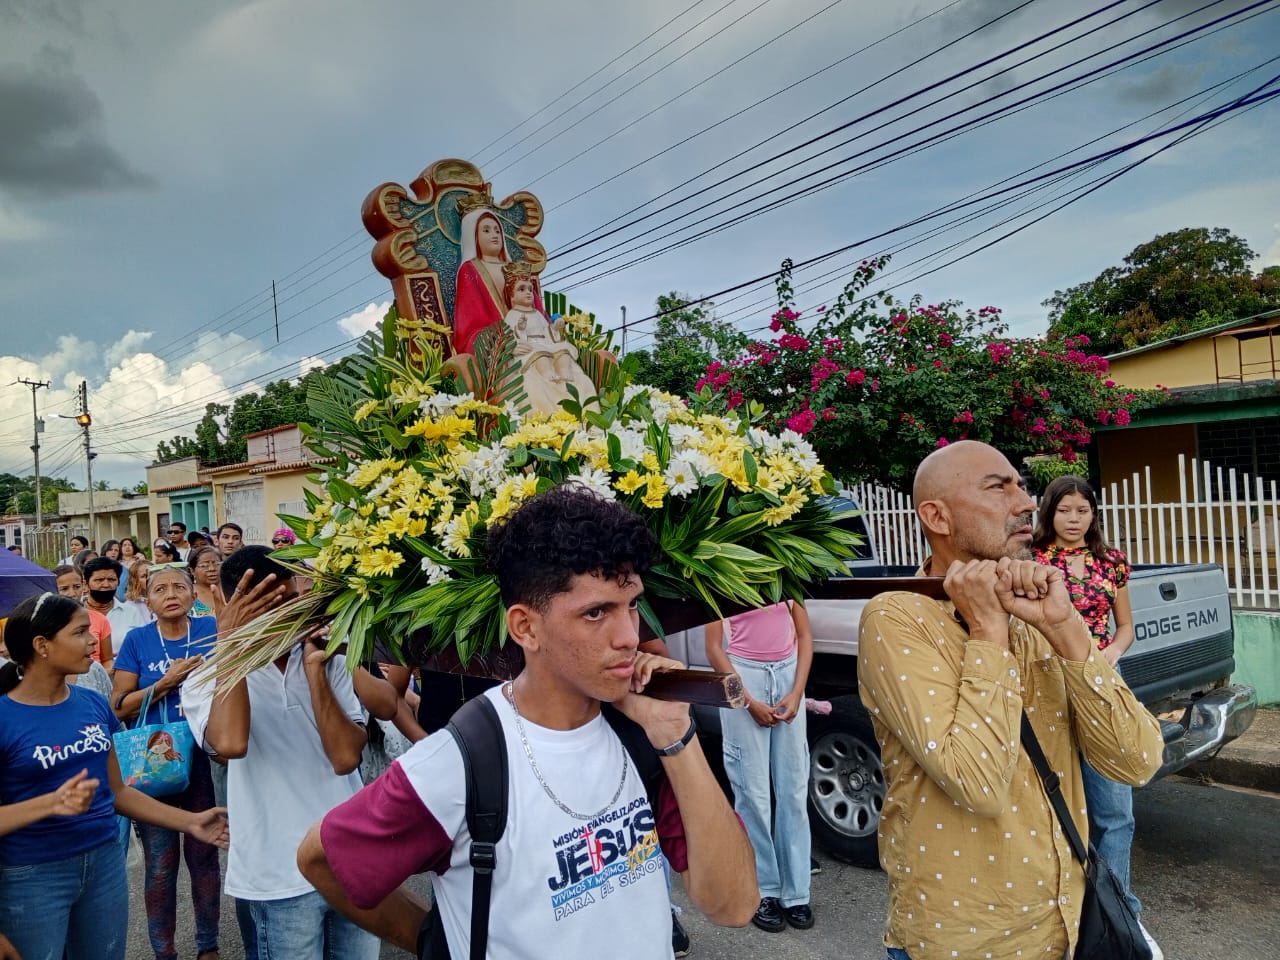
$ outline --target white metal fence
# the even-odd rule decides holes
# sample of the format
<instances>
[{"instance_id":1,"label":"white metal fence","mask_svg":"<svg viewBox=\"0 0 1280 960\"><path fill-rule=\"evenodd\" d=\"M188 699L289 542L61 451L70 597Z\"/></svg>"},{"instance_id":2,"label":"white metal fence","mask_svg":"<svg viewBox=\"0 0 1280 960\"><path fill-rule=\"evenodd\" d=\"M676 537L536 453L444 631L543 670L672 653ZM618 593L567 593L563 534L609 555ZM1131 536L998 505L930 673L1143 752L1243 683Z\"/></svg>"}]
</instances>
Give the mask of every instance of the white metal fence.
<instances>
[{"instance_id":1,"label":"white metal fence","mask_svg":"<svg viewBox=\"0 0 1280 960\"><path fill-rule=\"evenodd\" d=\"M1156 501L1153 491L1151 467L1099 492L1100 509L1107 538L1135 564L1217 563L1224 568L1235 607L1280 608L1280 490L1277 483L1180 455L1178 459L1178 500ZM909 495L873 484L859 484L851 489L866 514L865 518L883 564L912 566L922 561L926 548Z\"/></svg>"}]
</instances>

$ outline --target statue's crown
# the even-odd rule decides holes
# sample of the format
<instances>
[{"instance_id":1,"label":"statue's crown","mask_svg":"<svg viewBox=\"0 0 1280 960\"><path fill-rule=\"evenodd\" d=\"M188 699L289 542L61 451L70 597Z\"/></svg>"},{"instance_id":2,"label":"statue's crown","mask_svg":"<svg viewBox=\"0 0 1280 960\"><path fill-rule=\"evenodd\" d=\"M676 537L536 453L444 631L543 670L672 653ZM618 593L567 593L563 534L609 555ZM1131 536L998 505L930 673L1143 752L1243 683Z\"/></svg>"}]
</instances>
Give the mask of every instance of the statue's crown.
<instances>
[{"instance_id":1,"label":"statue's crown","mask_svg":"<svg viewBox=\"0 0 1280 960\"><path fill-rule=\"evenodd\" d=\"M477 209L495 207L490 187L486 184L481 190L465 194L456 202L457 211L462 218L469 213Z\"/></svg>"},{"instance_id":2,"label":"statue's crown","mask_svg":"<svg viewBox=\"0 0 1280 960\"><path fill-rule=\"evenodd\" d=\"M515 261L503 265L502 270L504 275L504 279L508 281L516 279L527 279L533 277L533 271L531 265L526 261Z\"/></svg>"}]
</instances>

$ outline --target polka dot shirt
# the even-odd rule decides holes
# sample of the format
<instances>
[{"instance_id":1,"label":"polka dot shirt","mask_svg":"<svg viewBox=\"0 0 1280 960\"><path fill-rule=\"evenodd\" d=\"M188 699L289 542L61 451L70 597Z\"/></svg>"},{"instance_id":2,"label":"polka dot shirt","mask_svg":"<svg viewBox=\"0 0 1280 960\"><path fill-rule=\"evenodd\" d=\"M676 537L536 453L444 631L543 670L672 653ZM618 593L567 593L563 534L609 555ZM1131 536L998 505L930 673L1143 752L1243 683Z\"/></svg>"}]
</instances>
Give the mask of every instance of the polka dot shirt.
<instances>
[{"instance_id":1,"label":"polka dot shirt","mask_svg":"<svg viewBox=\"0 0 1280 960\"><path fill-rule=\"evenodd\" d=\"M860 624L859 695L871 714L888 781L879 834L880 855L891 889L885 944L906 950L914 960L1063 958L1075 941L1085 877L1056 821L1041 782L1020 745L1020 719L1024 707L1083 836L1089 830L1077 753L1082 749L1094 768L1116 780L1140 786L1153 776L1162 759L1160 727L1097 651L1084 662L1063 661L1040 633L1019 620L1010 620L1010 647L970 640L952 605L909 593L886 593L868 603Z\"/></svg>"}]
</instances>

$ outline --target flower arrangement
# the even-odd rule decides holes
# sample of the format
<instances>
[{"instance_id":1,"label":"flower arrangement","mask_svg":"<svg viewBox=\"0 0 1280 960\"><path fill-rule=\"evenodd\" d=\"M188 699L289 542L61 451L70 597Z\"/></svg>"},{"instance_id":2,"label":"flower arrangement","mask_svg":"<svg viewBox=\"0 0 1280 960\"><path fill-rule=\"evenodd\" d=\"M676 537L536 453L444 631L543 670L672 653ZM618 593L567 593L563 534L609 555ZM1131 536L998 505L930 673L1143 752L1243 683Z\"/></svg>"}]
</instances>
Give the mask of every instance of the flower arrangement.
<instances>
[{"instance_id":1,"label":"flower arrangement","mask_svg":"<svg viewBox=\"0 0 1280 960\"><path fill-rule=\"evenodd\" d=\"M757 407L717 415L650 387L628 383L624 364L586 363L600 391L597 398L570 397L553 415L530 413L512 368L510 339L499 324L478 336L465 391L450 373L433 327L400 321L393 307L379 333L370 334L341 370L317 382L308 399L315 425L302 427L311 450L335 462L315 479L319 493L307 492L308 516L282 516L299 541L275 556L309 563L313 590L220 644L217 670L232 681L275 659L309 626L329 620L331 647L345 644L352 665L369 657L375 637L399 656L403 640L430 628L429 651L454 646L461 662L497 651L507 639L496 577L485 567L485 533L527 499L560 483L573 481L644 515L659 544L659 556L645 583L651 596L699 601L716 614L724 604L757 606L804 594L805 584L843 572L858 538L834 525L820 498L835 489L809 442L791 430L772 434L753 425L764 413ZM611 346L607 332L577 314L561 325L586 358ZM642 602L641 613L658 636L663 632L651 606Z\"/></svg>"}]
</instances>

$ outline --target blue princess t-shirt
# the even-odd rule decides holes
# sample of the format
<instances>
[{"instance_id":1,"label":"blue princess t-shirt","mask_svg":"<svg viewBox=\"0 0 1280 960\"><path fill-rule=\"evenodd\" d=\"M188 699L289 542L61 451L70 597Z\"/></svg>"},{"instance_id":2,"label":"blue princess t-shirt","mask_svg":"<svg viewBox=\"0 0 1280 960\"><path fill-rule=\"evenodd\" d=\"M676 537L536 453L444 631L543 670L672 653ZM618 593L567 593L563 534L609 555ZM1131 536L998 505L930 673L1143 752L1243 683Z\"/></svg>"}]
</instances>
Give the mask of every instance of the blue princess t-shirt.
<instances>
[{"instance_id":1,"label":"blue princess t-shirt","mask_svg":"<svg viewBox=\"0 0 1280 960\"><path fill-rule=\"evenodd\" d=\"M216 620L212 617L196 617L188 619L189 631L187 636L173 640L162 637L157 622L134 628L127 633L115 657L115 669L138 674L138 690L144 690L162 678L174 661L197 655L207 656L211 653L217 632ZM154 724L165 722L166 712L168 722L178 721L182 716L180 706L180 688L175 688L162 697L154 697L143 723Z\"/></svg>"},{"instance_id":2,"label":"blue princess t-shirt","mask_svg":"<svg viewBox=\"0 0 1280 960\"><path fill-rule=\"evenodd\" d=\"M104 697L92 690L70 685L68 699L54 706L36 706L19 703L8 696L0 697L0 803L10 805L53 792L82 769L100 782L88 812L80 815L47 817L0 838L0 865L8 867L44 863L77 855L117 839L117 826L107 769L113 733L121 726Z\"/></svg>"}]
</instances>

